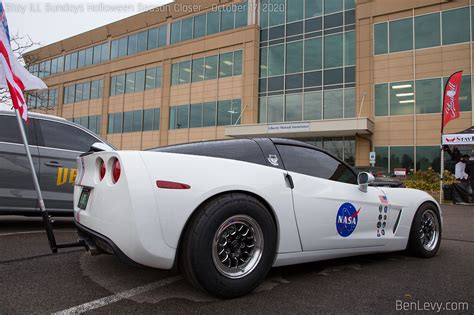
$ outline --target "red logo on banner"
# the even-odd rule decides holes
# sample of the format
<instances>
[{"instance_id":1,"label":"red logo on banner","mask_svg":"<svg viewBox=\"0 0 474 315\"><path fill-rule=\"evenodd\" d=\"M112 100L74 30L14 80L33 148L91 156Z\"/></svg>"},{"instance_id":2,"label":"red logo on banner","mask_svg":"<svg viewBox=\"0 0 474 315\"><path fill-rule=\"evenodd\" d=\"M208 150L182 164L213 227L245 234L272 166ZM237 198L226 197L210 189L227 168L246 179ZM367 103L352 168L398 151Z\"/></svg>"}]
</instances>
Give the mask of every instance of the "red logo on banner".
<instances>
[{"instance_id":1,"label":"red logo on banner","mask_svg":"<svg viewBox=\"0 0 474 315\"><path fill-rule=\"evenodd\" d=\"M456 119L460 117L460 112L459 97L463 71L460 71L453 74L449 79L446 84L444 93L443 106L443 113L442 132L445 126L452 120Z\"/></svg>"}]
</instances>

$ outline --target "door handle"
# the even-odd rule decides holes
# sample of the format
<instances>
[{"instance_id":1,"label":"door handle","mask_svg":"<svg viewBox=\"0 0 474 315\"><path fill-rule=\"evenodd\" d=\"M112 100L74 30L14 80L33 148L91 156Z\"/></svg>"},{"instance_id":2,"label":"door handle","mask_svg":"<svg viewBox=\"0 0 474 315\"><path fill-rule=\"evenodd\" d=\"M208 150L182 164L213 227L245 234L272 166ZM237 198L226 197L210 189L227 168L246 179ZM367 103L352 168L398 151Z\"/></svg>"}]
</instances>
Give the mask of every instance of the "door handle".
<instances>
[{"instance_id":1,"label":"door handle","mask_svg":"<svg viewBox=\"0 0 474 315\"><path fill-rule=\"evenodd\" d=\"M46 166L53 167L62 167L61 163L60 165L58 161L50 161L43 164Z\"/></svg>"}]
</instances>

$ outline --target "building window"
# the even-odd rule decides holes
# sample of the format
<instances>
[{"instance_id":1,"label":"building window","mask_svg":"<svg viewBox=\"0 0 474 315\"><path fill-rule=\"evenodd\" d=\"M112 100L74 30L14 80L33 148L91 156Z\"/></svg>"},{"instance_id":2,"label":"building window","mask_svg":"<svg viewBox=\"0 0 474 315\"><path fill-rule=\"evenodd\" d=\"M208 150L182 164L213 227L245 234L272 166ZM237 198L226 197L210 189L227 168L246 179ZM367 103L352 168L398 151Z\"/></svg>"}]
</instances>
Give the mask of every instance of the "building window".
<instances>
[{"instance_id":1,"label":"building window","mask_svg":"<svg viewBox=\"0 0 474 315\"><path fill-rule=\"evenodd\" d=\"M266 8L268 12L269 16L269 26L273 26L283 24L285 23L285 13L286 9L285 4L285 0L269 0L267 8Z\"/></svg>"},{"instance_id":2,"label":"building window","mask_svg":"<svg viewBox=\"0 0 474 315\"><path fill-rule=\"evenodd\" d=\"M389 148L387 147L375 147L374 152L375 150L376 156L376 161L375 165L378 167L381 167L387 170L389 169Z\"/></svg>"},{"instance_id":3,"label":"building window","mask_svg":"<svg viewBox=\"0 0 474 315\"><path fill-rule=\"evenodd\" d=\"M443 90L448 78L444 77L442 82L440 78L416 80L414 84L413 81L377 84L374 86L375 106L375 116L402 115L413 114L413 108L416 107L416 114L440 113L442 108L442 98ZM459 99L461 111L472 111L471 90L471 75L466 75L462 77L462 81ZM414 93L414 85L416 88L416 93Z\"/></svg>"},{"instance_id":4,"label":"building window","mask_svg":"<svg viewBox=\"0 0 474 315\"><path fill-rule=\"evenodd\" d=\"M109 114L108 130L108 134L119 133L140 132L145 131L160 130L160 111L159 107L154 109L140 110L121 113L117 113Z\"/></svg>"},{"instance_id":5,"label":"building window","mask_svg":"<svg viewBox=\"0 0 474 315\"><path fill-rule=\"evenodd\" d=\"M203 120L202 127L209 127L216 126L217 118L217 103L215 102L206 102L208 103L203 103L202 108L203 106Z\"/></svg>"},{"instance_id":6,"label":"building window","mask_svg":"<svg viewBox=\"0 0 474 315\"><path fill-rule=\"evenodd\" d=\"M205 14L198 15L172 23L171 28L171 35L170 42L173 44L199 37L229 30L247 25L247 3L244 2L239 4L220 7L218 10L212 10Z\"/></svg>"},{"instance_id":7,"label":"building window","mask_svg":"<svg viewBox=\"0 0 474 315\"><path fill-rule=\"evenodd\" d=\"M205 80L210 80L217 79L218 71L218 56L211 56L205 58Z\"/></svg>"},{"instance_id":8,"label":"building window","mask_svg":"<svg viewBox=\"0 0 474 315\"><path fill-rule=\"evenodd\" d=\"M184 61L180 63L179 70L179 76L178 80L179 84L186 84L190 83L191 71L191 61Z\"/></svg>"},{"instance_id":9,"label":"building window","mask_svg":"<svg viewBox=\"0 0 474 315\"><path fill-rule=\"evenodd\" d=\"M248 22L248 7L247 2L243 2L234 6L235 16L235 28L237 28L247 26Z\"/></svg>"},{"instance_id":10,"label":"building window","mask_svg":"<svg viewBox=\"0 0 474 315\"><path fill-rule=\"evenodd\" d=\"M389 22L389 42L390 52L397 52L409 50L413 49L413 18L405 19Z\"/></svg>"},{"instance_id":11,"label":"building window","mask_svg":"<svg viewBox=\"0 0 474 315\"><path fill-rule=\"evenodd\" d=\"M303 99L302 94L289 94L291 95L286 95L285 114L285 121L301 121L302 119L303 103L302 105Z\"/></svg>"},{"instance_id":12,"label":"building window","mask_svg":"<svg viewBox=\"0 0 474 315\"><path fill-rule=\"evenodd\" d=\"M269 123L276 122L280 122L284 121L284 100L283 95L278 95L280 96L274 96L268 97L267 102L267 122Z\"/></svg>"},{"instance_id":13,"label":"building window","mask_svg":"<svg viewBox=\"0 0 474 315\"><path fill-rule=\"evenodd\" d=\"M318 70L322 68L322 41L321 37L319 38L309 39L304 41L304 70L309 71Z\"/></svg>"},{"instance_id":14,"label":"building window","mask_svg":"<svg viewBox=\"0 0 474 315\"><path fill-rule=\"evenodd\" d=\"M328 14L336 12L344 10L343 9L344 1L342 0L324 0L324 10L325 14Z\"/></svg>"},{"instance_id":15,"label":"building window","mask_svg":"<svg viewBox=\"0 0 474 315\"><path fill-rule=\"evenodd\" d=\"M193 18L189 18L181 21L181 41L185 41L193 38Z\"/></svg>"},{"instance_id":16,"label":"building window","mask_svg":"<svg viewBox=\"0 0 474 315\"><path fill-rule=\"evenodd\" d=\"M394 146L388 147L375 147L376 157L376 166L385 168L388 171L393 173L395 168L403 168L410 172L415 171L414 156L416 150L416 171L422 171L430 169L434 170L435 172L439 172L440 168L440 151L439 146L419 146L415 147L411 146Z\"/></svg>"},{"instance_id":17,"label":"building window","mask_svg":"<svg viewBox=\"0 0 474 315\"><path fill-rule=\"evenodd\" d=\"M219 70L219 77L222 78L228 77L232 76L233 72L233 64L234 66L233 59L233 52L228 53L220 54L219 59L220 59Z\"/></svg>"},{"instance_id":18,"label":"building window","mask_svg":"<svg viewBox=\"0 0 474 315\"><path fill-rule=\"evenodd\" d=\"M414 169L414 146L390 146L390 171L393 172L395 168L403 168L407 170L407 172L412 172Z\"/></svg>"},{"instance_id":19,"label":"building window","mask_svg":"<svg viewBox=\"0 0 474 315\"><path fill-rule=\"evenodd\" d=\"M283 45L275 45L277 46L272 46L268 48L268 76L275 76L284 74L285 56L285 46Z\"/></svg>"},{"instance_id":20,"label":"building window","mask_svg":"<svg viewBox=\"0 0 474 315\"><path fill-rule=\"evenodd\" d=\"M218 11L214 11L207 13L207 23L206 34L209 35L220 32L219 31L220 21L220 15Z\"/></svg>"},{"instance_id":21,"label":"building window","mask_svg":"<svg viewBox=\"0 0 474 315\"><path fill-rule=\"evenodd\" d=\"M203 108L202 104L192 104L190 107L190 123L189 127L191 128L195 128L202 127L203 112Z\"/></svg>"},{"instance_id":22,"label":"building window","mask_svg":"<svg viewBox=\"0 0 474 315\"><path fill-rule=\"evenodd\" d=\"M303 119L306 120L321 120L322 118L322 92L318 91L320 92L315 92L305 93L304 96L304 114Z\"/></svg>"},{"instance_id":23,"label":"building window","mask_svg":"<svg viewBox=\"0 0 474 315\"><path fill-rule=\"evenodd\" d=\"M376 84L374 90L375 88L375 116L388 116L389 112L389 101L388 84L386 83L384 84Z\"/></svg>"},{"instance_id":24,"label":"building window","mask_svg":"<svg viewBox=\"0 0 474 315\"><path fill-rule=\"evenodd\" d=\"M415 17L415 48L418 49L440 46L441 42L440 27L440 13L434 13Z\"/></svg>"},{"instance_id":25,"label":"building window","mask_svg":"<svg viewBox=\"0 0 474 315\"><path fill-rule=\"evenodd\" d=\"M192 66L190 60L172 64L171 85L185 84L207 80L217 79L217 77L222 78L240 75L242 74L242 51L237 51L233 52L225 53L219 55L196 59L192 60Z\"/></svg>"},{"instance_id":26,"label":"building window","mask_svg":"<svg viewBox=\"0 0 474 315\"><path fill-rule=\"evenodd\" d=\"M287 1L286 14L287 12L287 22L302 20L304 16L304 0L295 0L291 1Z\"/></svg>"},{"instance_id":27,"label":"building window","mask_svg":"<svg viewBox=\"0 0 474 315\"><path fill-rule=\"evenodd\" d=\"M343 65L343 34L337 34L333 35L324 37L324 67L329 68L338 67Z\"/></svg>"},{"instance_id":28,"label":"building window","mask_svg":"<svg viewBox=\"0 0 474 315\"><path fill-rule=\"evenodd\" d=\"M101 116L99 115L97 116L92 116L88 117L88 124L87 128L97 134L100 134L101 126Z\"/></svg>"},{"instance_id":29,"label":"building window","mask_svg":"<svg viewBox=\"0 0 474 315\"><path fill-rule=\"evenodd\" d=\"M323 115L324 119L332 119L343 118L343 90L328 90L324 92L324 103Z\"/></svg>"},{"instance_id":30,"label":"building window","mask_svg":"<svg viewBox=\"0 0 474 315\"><path fill-rule=\"evenodd\" d=\"M95 80L93 81L89 81L68 86L64 87L64 98L63 103L67 104L89 100L100 98L102 97L103 80Z\"/></svg>"},{"instance_id":31,"label":"building window","mask_svg":"<svg viewBox=\"0 0 474 315\"><path fill-rule=\"evenodd\" d=\"M292 42L287 44L286 47L286 55L290 57L286 59L286 73L292 73L303 72L303 41L299 41L297 42Z\"/></svg>"},{"instance_id":32,"label":"building window","mask_svg":"<svg viewBox=\"0 0 474 315\"><path fill-rule=\"evenodd\" d=\"M436 79L416 80L416 114L441 113L441 106L442 102L441 100L442 94L441 79Z\"/></svg>"},{"instance_id":33,"label":"building window","mask_svg":"<svg viewBox=\"0 0 474 315\"><path fill-rule=\"evenodd\" d=\"M240 124L241 108L241 100L230 100L228 101L218 101L217 106L217 126L223 126Z\"/></svg>"},{"instance_id":34,"label":"building window","mask_svg":"<svg viewBox=\"0 0 474 315\"><path fill-rule=\"evenodd\" d=\"M470 31L470 16L469 7L451 10L442 12L442 27L443 45L446 45L459 43L468 42L470 38L469 29Z\"/></svg>"},{"instance_id":35,"label":"building window","mask_svg":"<svg viewBox=\"0 0 474 315\"><path fill-rule=\"evenodd\" d=\"M240 124L241 106L241 100L225 100L225 101L201 103L188 105L174 106L170 107L170 129L196 128L205 127L210 127L231 125Z\"/></svg>"},{"instance_id":36,"label":"building window","mask_svg":"<svg viewBox=\"0 0 474 315\"><path fill-rule=\"evenodd\" d=\"M140 92L144 90L145 88L145 70L140 71L136 72L135 77L135 92Z\"/></svg>"},{"instance_id":37,"label":"building window","mask_svg":"<svg viewBox=\"0 0 474 315\"><path fill-rule=\"evenodd\" d=\"M310 18L320 16L322 15L322 0L305 0L305 16L306 18Z\"/></svg>"},{"instance_id":38,"label":"building window","mask_svg":"<svg viewBox=\"0 0 474 315\"><path fill-rule=\"evenodd\" d=\"M356 116L356 93L355 88L347 88L345 89L344 90L344 118L352 118Z\"/></svg>"},{"instance_id":39,"label":"building window","mask_svg":"<svg viewBox=\"0 0 474 315\"><path fill-rule=\"evenodd\" d=\"M206 14L202 14L194 17L194 26L193 31L194 29L193 37L196 38L202 37L206 35Z\"/></svg>"},{"instance_id":40,"label":"building window","mask_svg":"<svg viewBox=\"0 0 474 315\"><path fill-rule=\"evenodd\" d=\"M235 10L233 6L228 6L220 8L221 18L221 26L220 30L221 32L233 29L234 27L235 21L235 17L234 12Z\"/></svg>"},{"instance_id":41,"label":"building window","mask_svg":"<svg viewBox=\"0 0 474 315\"><path fill-rule=\"evenodd\" d=\"M136 73L135 72L133 73L127 73L126 76L126 80L125 93L130 93L135 91L135 77Z\"/></svg>"},{"instance_id":42,"label":"building window","mask_svg":"<svg viewBox=\"0 0 474 315\"><path fill-rule=\"evenodd\" d=\"M439 146L416 146L416 171L424 171L430 169L434 170L436 172L440 172L440 150Z\"/></svg>"},{"instance_id":43,"label":"building window","mask_svg":"<svg viewBox=\"0 0 474 315\"><path fill-rule=\"evenodd\" d=\"M418 49L469 42L470 38L474 32L471 28L470 14L469 10L474 8L464 7L465 8L452 9L440 12L417 16L417 17L375 24L374 27L374 55L411 50L413 49L413 35L415 36L415 49ZM387 26L389 30L389 36L387 36ZM416 33L413 34L413 27Z\"/></svg>"},{"instance_id":44,"label":"building window","mask_svg":"<svg viewBox=\"0 0 474 315\"><path fill-rule=\"evenodd\" d=\"M404 82L398 82L390 84L390 115L408 115L414 113L414 105L415 101L414 96L414 85L413 81L406 81Z\"/></svg>"},{"instance_id":45,"label":"building window","mask_svg":"<svg viewBox=\"0 0 474 315\"><path fill-rule=\"evenodd\" d=\"M352 32L345 32L344 35L344 65L346 66L355 65L356 60L356 48L355 31L350 31Z\"/></svg>"},{"instance_id":46,"label":"building window","mask_svg":"<svg viewBox=\"0 0 474 315\"><path fill-rule=\"evenodd\" d=\"M125 74L125 75L112 76L111 81L110 96L119 95L126 93L141 92L145 90L157 88L161 88L162 67L152 68L135 72Z\"/></svg>"}]
</instances>

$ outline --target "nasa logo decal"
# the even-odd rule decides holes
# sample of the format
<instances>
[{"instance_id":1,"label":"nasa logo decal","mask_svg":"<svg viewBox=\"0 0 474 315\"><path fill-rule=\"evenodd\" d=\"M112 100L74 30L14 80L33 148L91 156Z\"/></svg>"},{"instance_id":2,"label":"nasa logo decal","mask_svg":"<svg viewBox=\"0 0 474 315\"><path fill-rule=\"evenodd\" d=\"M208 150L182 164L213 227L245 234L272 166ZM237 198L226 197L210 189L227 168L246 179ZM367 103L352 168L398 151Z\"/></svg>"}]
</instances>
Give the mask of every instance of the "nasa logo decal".
<instances>
[{"instance_id":1,"label":"nasa logo decal","mask_svg":"<svg viewBox=\"0 0 474 315\"><path fill-rule=\"evenodd\" d=\"M343 203L340 207L337 213L336 220L336 229L340 236L344 237L348 237L353 233L357 226L359 220L358 216L361 209L356 210L356 208L353 204L349 203Z\"/></svg>"}]
</instances>

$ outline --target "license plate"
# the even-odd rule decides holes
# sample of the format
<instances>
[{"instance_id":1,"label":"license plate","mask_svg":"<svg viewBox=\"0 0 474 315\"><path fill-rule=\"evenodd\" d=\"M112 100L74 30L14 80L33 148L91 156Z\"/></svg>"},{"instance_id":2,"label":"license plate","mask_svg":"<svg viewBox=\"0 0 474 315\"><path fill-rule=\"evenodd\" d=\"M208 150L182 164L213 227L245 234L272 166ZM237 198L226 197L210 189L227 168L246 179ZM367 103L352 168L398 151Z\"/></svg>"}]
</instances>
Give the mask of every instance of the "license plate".
<instances>
[{"instance_id":1,"label":"license plate","mask_svg":"<svg viewBox=\"0 0 474 315\"><path fill-rule=\"evenodd\" d=\"M78 204L78 208L84 210L86 209L90 194L91 190L87 188L83 188Z\"/></svg>"}]
</instances>

